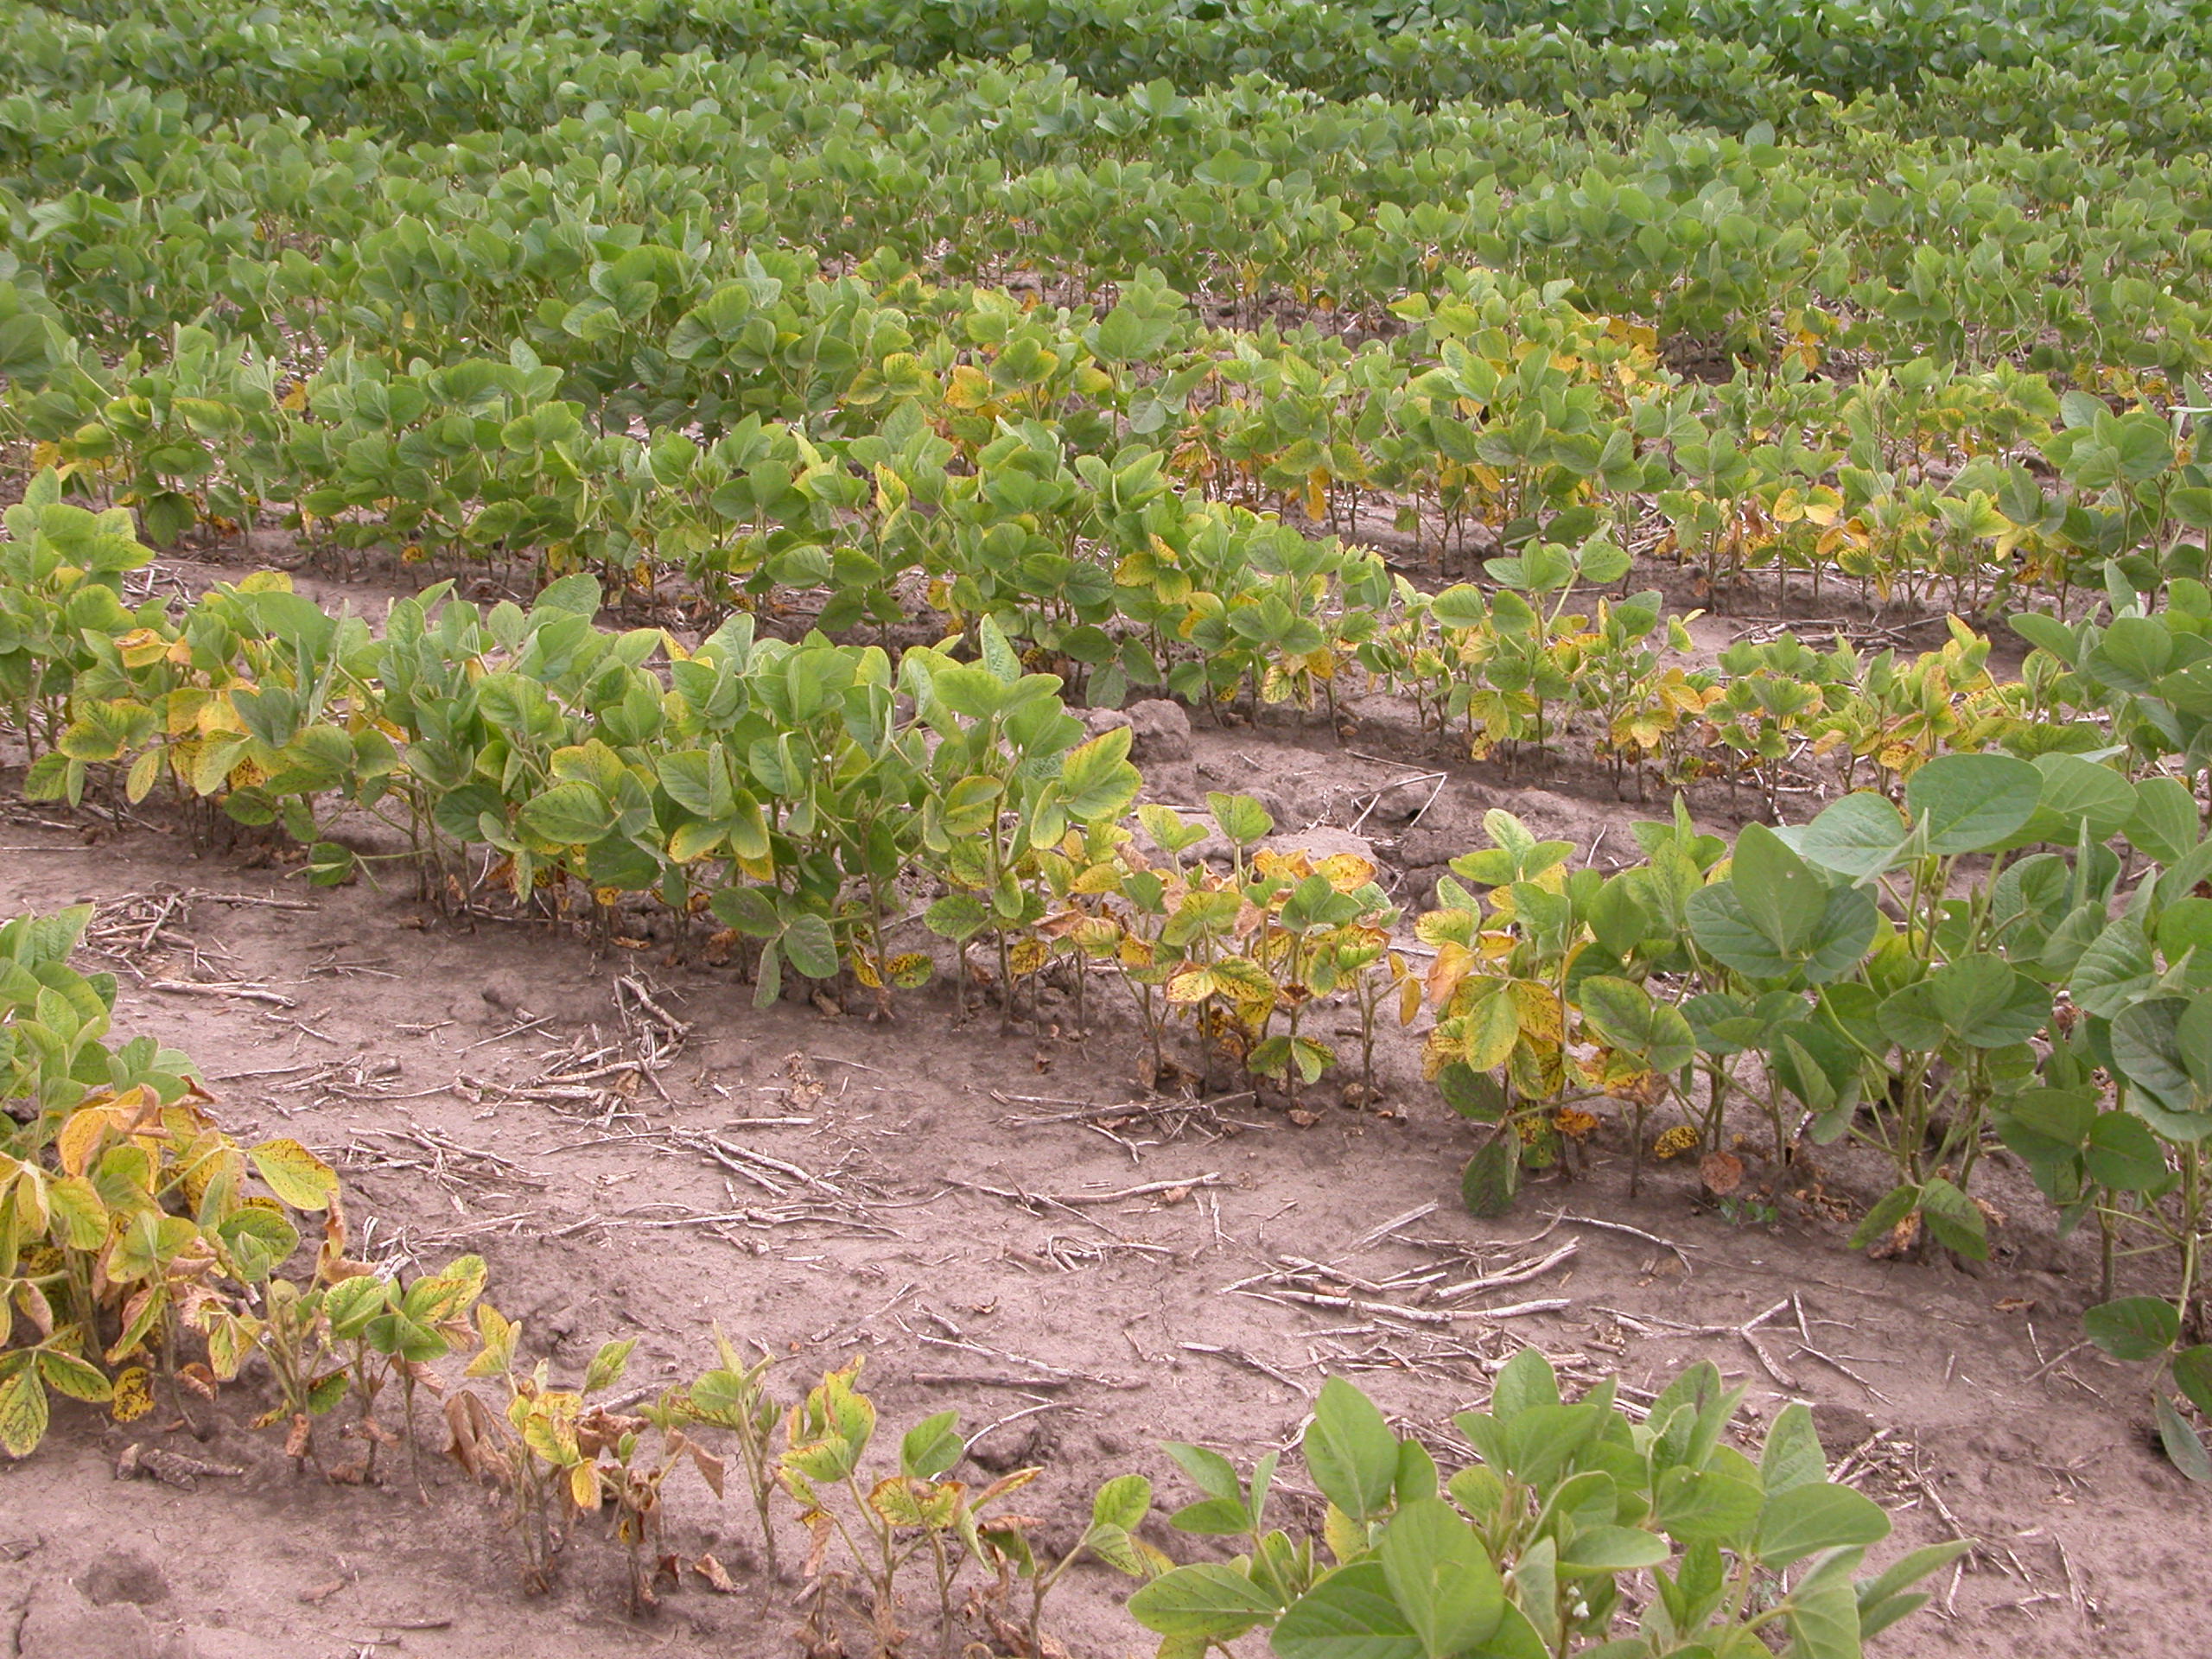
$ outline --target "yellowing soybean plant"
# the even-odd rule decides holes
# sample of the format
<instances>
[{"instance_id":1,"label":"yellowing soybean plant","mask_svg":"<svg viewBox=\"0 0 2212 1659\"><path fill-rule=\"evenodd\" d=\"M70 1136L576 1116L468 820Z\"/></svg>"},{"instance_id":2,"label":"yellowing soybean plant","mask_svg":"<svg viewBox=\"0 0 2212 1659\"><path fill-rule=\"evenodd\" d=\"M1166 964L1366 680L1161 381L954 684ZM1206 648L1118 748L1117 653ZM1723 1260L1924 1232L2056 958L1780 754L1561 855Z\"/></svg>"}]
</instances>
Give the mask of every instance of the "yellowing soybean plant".
<instances>
[{"instance_id":1,"label":"yellowing soybean plant","mask_svg":"<svg viewBox=\"0 0 2212 1659\"><path fill-rule=\"evenodd\" d=\"M2201 0L292 0L0 5L0 1626L22 1656L589 1653L1048 1659L1633 1659L2196 1651L2212 1522L2212 6Z\"/></svg>"}]
</instances>

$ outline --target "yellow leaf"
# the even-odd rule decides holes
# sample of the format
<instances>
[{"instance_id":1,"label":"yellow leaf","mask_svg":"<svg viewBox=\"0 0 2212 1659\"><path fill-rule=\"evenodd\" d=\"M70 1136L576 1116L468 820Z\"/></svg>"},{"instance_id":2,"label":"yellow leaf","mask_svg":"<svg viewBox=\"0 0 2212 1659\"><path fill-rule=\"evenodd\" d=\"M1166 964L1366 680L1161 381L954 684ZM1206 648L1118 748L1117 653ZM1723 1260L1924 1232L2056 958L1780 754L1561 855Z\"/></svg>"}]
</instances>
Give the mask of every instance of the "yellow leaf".
<instances>
[{"instance_id":1,"label":"yellow leaf","mask_svg":"<svg viewBox=\"0 0 2212 1659\"><path fill-rule=\"evenodd\" d=\"M1551 1042L1560 1040L1564 1014L1556 995L1548 988L1530 980L1516 979L1509 982L1509 991L1515 1002L1518 1026L1533 1039Z\"/></svg>"},{"instance_id":2,"label":"yellow leaf","mask_svg":"<svg viewBox=\"0 0 2212 1659\"><path fill-rule=\"evenodd\" d=\"M262 1179L283 1202L298 1210L315 1211L324 1209L338 1192L338 1178L334 1169L296 1140L279 1137L251 1148L250 1155Z\"/></svg>"},{"instance_id":3,"label":"yellow leaf","mask_svg":"<svg viewBox=\"0 0 2212 1659\"><path fill-rule=\"evenodd\" d=\"M149 1373L146 1367L135 1365L125 1368L115 1376L110 1403L111 1417L118 1422L129 1422L143 1416L151 1410L154 1404Z\"/></svg>"},{"instance_id":4,"label":"yellow leaf","mask_svg":"<svg viewBox=\"0 0 2212 1659\"><path fill-rule=\"evenodd\" d=\"M1203 1001L1217 989L1215 977L1210 969L1196 967L1186 969L1174 976L1168 982L1167 995L1170 1003L1189 1005Z\"/></svg>"},{"instance_id":5,"label":"yellow leaf","mask_svg":"<svg viewBox=\"0 0 2212 1659\"><path fill-rule=\"evenodd\" d=\"M601 1507L601 1490L596 1464L579 1463L569 1471L569 1491L572 1503L580 1511L594 1512Z\"/></svg>"},{"instance_id":6,"label":"yellow leaf","mask_svg":"<svg viewBox=\"0 0 2212 1659\"><path fill-rule=\"evenodd\" d=\"M968 412L982 411L992 404L996 394L995 389L988 376L972 365L963 364L954 366L944 395L944 402L949 408Z\"/></svg>"},{"instance_id":7,"label":"yellow leaf","mask_svg":"<svg viewBox=\"0 0 2212 1659\"><path fill-rule=\"evenodd\" d=\"M1341 893L1349 893L1372 880L1376 873L1376 866L1368 860L1350 853L1339 853L1324 856L1316 866L1317 872L1327 878L1333 888Z\"/></svg>"},{"instance_id":8,"label":"yellow leaf","mask_svg":"<svg viewBox=\"0 0 2212 1659\"><path fill-rule=\"evenodd\" d=\"M1476 1071L1490 1071L1500 1065L1510 1056L1521 1033L1514 999L1505 994L1506 982L1491 980L1477 982L1488 988L1486 994L1479 990L1474 1005L1463 1018L1466 1063Z\"/></svg>"}]
</instances>

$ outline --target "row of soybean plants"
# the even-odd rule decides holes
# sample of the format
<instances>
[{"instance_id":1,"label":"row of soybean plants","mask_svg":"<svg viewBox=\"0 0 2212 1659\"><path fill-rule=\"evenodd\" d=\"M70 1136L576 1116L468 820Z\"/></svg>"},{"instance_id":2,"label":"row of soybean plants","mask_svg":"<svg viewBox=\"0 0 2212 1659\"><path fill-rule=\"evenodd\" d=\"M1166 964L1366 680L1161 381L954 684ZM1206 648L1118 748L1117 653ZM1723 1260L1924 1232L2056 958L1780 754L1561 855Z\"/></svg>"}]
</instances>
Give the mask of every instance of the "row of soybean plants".
<instances>
[{"instance_id":1,"label":"row of soybean plants","mask_svg":"<svg viewBox=\"0 0 2212 1659\"><path fill-rule=\"evenodd\" d=\"M1325 699L1352 658L1438 711L1518 739L1460 696L1428 633L1451 619L1355 540L1394 524L1430 563L1491 551L1491 576L1550 593L1565 570L1625 575L1624 549L1652 544L1698 568L1722 601L1770 575L1977 611L2034 591L2095 590L2113 558L2140 592L2200 571L2212 493L2190 411L2129 410L2005 368L1968 376L1921 364L1839 390L1801 377L1704 392L1669 374L1631 330L1488 273L1445 272L1440 299L1405 302L1406 328L1388 341L1242 334L1200 327L1156 275L1141 276L1107 308L1025 306L998 289L942 288L873 266L831 281L797 253L720 257L650 244L594 247L578 224L571 260L550 257L558 227L518 226L511 251L535 238L543 268L517 293L482 273L483 317L522 334L495 358L448 334L442 363L374 340L381 316L417 344L429 308L475 310L469 284L394 286L389 265L354 266L350 296L318 315L356 326L312 366L270 355L214 317L111 362L70 334L38 288L0 289L0 343L12 372L0 422L92 497L133 506L157 540L203 524L240 527L276 503L313 542L435 560L524 559L547 575L584 567L641 588L674 576L708 603L814 592L826 630L893 622L924 607L956 631L988 614L1103 703L1163 685L1188 698ZM393 236L433 260L458 259L477 244L402 225ZM558 270L578 260L581 298L561 298ZM1528 685L1491 684L1522 716Z\"/></svg>"},{"instance_id":2,"label":"row of soybean plants","mask_svg":"<svg viewBox=\"0 0 2212 1659\"><path fill-rule=\"evenodd\" d=\"M537 191L664 243L769 239L855 261L880 251L996 282L1019 272L1090 288L1130 276L1135 248L1179 287L1220 298L1251 323L1284 302L1357 317L1433 284L1439 266L1471 262L1572 284L1580 303L1758 358L1866 351L1900 362L1932 352L1982 366L2017 358L2086 380L2092 366L2178 374L2198 366L2207 298L2202 150L2163 158L2120 147L1901 141L1872 113L1789 142L1622 115L1617 130L1509 105L1332 103L1259 80L1188 96L1160 85L1109 95L1086 88L1057 64L963 64L926 72L696 54L652 62L559 35L485 42L490 60L420 36L302 43L268 23L219 72L192 63L223 24L188 16L88 42L79 27L23 8L24 46L0 122L27 258L62 273L114 272L74 301L79 325L136 335L226 301L251 315L282 297L252 266L352 242L405 214L458 231L486 215L469 199ZM132 219L159 220L179 281L145 287ZM217 95L251 67L251 94Z\"/></svg>"},{"instance_id":3,"label":"row of soybean plants","mask_svg":"<svg viewBox=\"0 0 2212 1659\"><path fill-rule=\"evenodd\" d=\"M180 61L220 70L282 17L312 21L319 35L348 41L348 55L325 57L370 77L372 40L390 56L394 40L464 53L525 29L656 57L694 53L794 58L858 42L870 60L926 69L963 59L1052 59L1087 85L1111 92L1159 80L1188 92L1260 75L1337 102L1380 97L1425 105L1464 99L1580 111L1611 99L1690 119L1736 126L1806 118L1840 101L1911 117L1919 129L1982 137L2090 131L2136 143L2185 142L2192 115L2144 98L2202 44L2208 21L2202 4L2019 3L1956 8L1821 4L1783 7L1495 3L1344 8L1304 0L1263 0L1232 8L1182 0L978 0L946 7L900 0L826 0L772 7L754 0L686 6L659 0L540 7L340 3L226 16L222 33L178 50ZM77 0L49 10L100 26L144 26L143 7Z\"/></svg>"},{"instance_id":4,"label":"row of soybean plants","mask_svg":"<svg viewBox=\"0 0 2212 1659\"><path fill-rule=\"evenodd\" d=\"M777 995L783 972L851 977L884 999L930 974L929 934L958 952L958 990L995 981L1007 1018L1054 973L1079 997L1091 963L1121 982L1155 1052L1179 1027L1294 1094L1345 1060L1315 1033L1324 1007L1356 1009L1367 1096L1378 1027L1429 1015L1422 1062L1451 1107L1484 1126L1463 1179L1471 1206L1502 1210L1521 1178L1617 1109L1640 1160L1655 1110L1709 1153L1750 1110L1766 1121L1777 1169L1805 1147L1850 1141L1881 1154L1893 1177L1857 1237L1985 1254L1990 1223L1971 1185L1990 1144L2024 1161L2066 1224L2095 1227L2107 1284L2089 1329L2114 1354L2160 1364L2159 1422L2177 1464L2201 1471L2202 1450L2163 1385L2205 1407L2203 1153L2212 1119L2212 907L2197 892L2212 866L2196 783L2212 758L2212 592L2183 577L2152 611L2116 581L2107 623L2025 617L2033 708L1998 725L1994 747L1947 748L1914 767L1897 791L1848 793L1802 826L1745 829L1732 847L1676 815L1636 829L1644 860L1617 874L1569 869L1570 844L1541 841L1502 811L1413 926L1429 957L1409 961L1371 864L1269 851L1267 815L1247 798L1214 797L1210 827L1157 806L1125 817L1141 785L1122 731L1091 739L988 623L980 658L754 640L741 621L688 652L659 631L602 631L588 578L555 583L532 608L477 609L435 593L394 605L380 636L257 578L184 607L122 605L119 575L145 560L124 515L71 507L49 474L8 517L5 673L13 722L41 745L28 788L73 798L97 779L140 798L166 781L250 823L279 820L303 842L315 877L341 880L356 858L325 832L349 808L385 818L419 865L487 856L514 891L582 889L601 912L644 893L679 918L708 910L752 950L760 996ZM2123 1261L2139 1255L2171 1264L2165 1293L2114 1297Z\"/></svg>"}]
</instances>

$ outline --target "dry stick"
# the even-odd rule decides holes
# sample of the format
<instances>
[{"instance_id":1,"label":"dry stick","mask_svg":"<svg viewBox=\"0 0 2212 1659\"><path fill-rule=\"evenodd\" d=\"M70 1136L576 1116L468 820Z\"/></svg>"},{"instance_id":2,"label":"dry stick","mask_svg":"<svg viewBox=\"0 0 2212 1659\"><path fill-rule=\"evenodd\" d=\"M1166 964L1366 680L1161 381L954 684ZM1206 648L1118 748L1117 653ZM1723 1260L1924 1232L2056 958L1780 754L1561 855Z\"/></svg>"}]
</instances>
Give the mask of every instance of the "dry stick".
<instances>
[{"instance_id":1,"label":"dry stick","mask_svg":"<svg viewBox=\"0 0 2212 1659\"><path fill-rule=\"evenodd\" d=\"M250 1001L287 1009L298 1006L296 1000L263 986L238 982L206 982L165 980L146 981L145 988L154 991Z\"/></svg>"},{"instance_id":2,"label":"dry stick","mask_svg":"<svg viewBox=\"0 0 2212 1659\"><path fill-rule=\"evenodd\" d=\"M2070 1357L2094 1344L2085 1338L2050 1358L2024 1379L2024 1382L2031 1382L2039 1379Z\"/></svg>"},{"instance_id":3,"label":"dry stick","mask_svg":"<svg viewBox=\"0 0 2212 1659\"><path fill-rule=\"evenodd\" d=\"M1348 1285L1355 1289L1378 1295L1388 1294L1388 1287L1380 1283L1360 1277L1345 1270L1297 1255L1285 1255L1280 1259L1289 1268L1305 1270L1303 1277L1321 1276ZM1281 1274L1262 1274L1262 1278L1282 1278L1294 1276ZM1249 1280L1242 1282L1249 1284L1255 1281Z\"/></svg>"},{"instance_id":4,"label":"dry stick","mask_svg":"<svg viewBox=\"0 0 2212 1659\"><path fill-rule=\"evenodd\" d=\"M1157 1181L1103 1193L1052 1194L1027 1192L964 1181L949 1180L947 1184L954 1188L983 1193L1031 1209L1037 1205L1051 1205L1064 1208L1103 1205L1137 1197L1224 1185L1222 1175L1217 1172L1194 1178Z\"/></svg>"},{"instance_id":5,"label":"dry stick","mask_svg":"<svg viewBox=\"0 0 2212 1659\"><path fill-rule=\"evenodd\" d=\"M1787 1297L1764 1312L1738 1325L1685 1324L1653 1314L1636 1315L1614 1307L1599 1307L1596 1309L1631 1325L1666 1326L1666 1330L1652 1333L1656 1338L1732 1336L1756 1329L1792 1306Z\"/></svg>"},{"instance_id":6,"label":"dry stick","mask_svg":"<svg viewBox=\"0 0 2212 1659\"><path fill-rule=\"evenodd\" d=\"M1056 1390L1069 1387L1077 1379L1071 1377L1027 1377L1007 1375L919 1371L907 1374L909 1380L919 1385L1000 1388L1022 1391Z\"/></svg>"},{"instance_id":7,"label":"dry stick","mask_svg":"<svg viewBox=\"0 0 2212 1659\"><path fill-rule=\"evenodd\" d=\"M1274 1302L1351 1311L1429 1326L1447 1326L1458 1321L1510 1317L1562 1310L1572 1305L1567 1299L1554 1299L1496 1308L1443 1311L1412 1309L1387 1302L1289 1289L1269 1292L1238 1290L1235 1294Z\"/></svg>"},{"instance_id":8,"label":"dry stick","mask_svg":"<svg viewBox=\"0 0 2212 1659\"><path fill-rule=\"evenodd\" d=\"M1435 1212L1440 1206L1437 1202L1432 1201L1394 1217L1370 1230L1345 1247L1340 1254L1351 1255L1372 1245L1391 1234Z\"/></svg>"},{"instance_id":9,"label":"dry stick","mask_svg":"<svg viewBox=\"0 0 2212 1659\"><path fill-rule=\"evenodd\" d=\"M1079 1408L1072 1408L1067 1402L1045 1401L1010 1414L987 1425L965 1440L966 1450L972 1453L974 1447L992 1433L1014 1422L1043 1412Z\"/></svg>"},{"instance_id":10,"label":"dry stick","mask_svg":"<svg viewBox=\"0 0 2212 1659\"><path fill-rule=\"evenodd\" d=\"M1577 1254L1578 1246L1574 1241L1569 1242L1542 1259L1436 1290L1433 1294L1438 1300L1449 1300L1476 1290L1502 1287L1528 1281L1548 1273Z\"/></svg>"},{"instance_id":11,"label":"dry stick","mask_svg":"<svg viewBox=\"0 0 2212 1659\"><path fill-rule=\"evenodd\" d=\"M1015 1115L1002 1120L1010 1126L1030 1127L1064 1122L1087 1122L1123 1117L1150 1117L1195 1114L1254 1098L1255 1091L1243 1090L1202 1101L1185 1099L1163 1103L1128 1103L1108 1106L1086 1107L1077 1110L1046 1114ZM1003 1104L1043 1098L1007 1095L993 1089L991 1096Z\"/></svg>"},{"instance_id":12,"label":"dry stick","mask_svg":"<svg viewBox=\"0 0 2212 1659\"><path fill-rule=\"evenodd\" d=\"M920 1332L912 1332L916 1340L927 1345L955 1349L987 1358L1030 1367L1046 1378L1066 1382L1081 1382L1116 1389L1141 1389L1145 1384L1058 1366L1015 1352L994 1350L966 1340L932 1337Z\"/></svg>"},{"instance_id":13,"label":"dry stick","mask_svg":"<svg viewBox=\"0 0 2212 1659\"><path fill-rule=\"evenodd\" d=\"M287 1076L302 1071L323 1069L329 1062L306 1062L286 1066L245 1071L210 1076L205 1080L210 1083L232 1083L247 1080Z\"/></svg>"},{"instance_id":14,"label":"dry stick","mask_svg":"<svg viewBox=\"0 0 2212 1659\"><path fill-rule=\"evenodd\" d=\"M1796 1315L1796 1324L1801 1334L1799 1355L1819 1360L1857 1383L1872 1397L1886 1405L1894 1403L1859 1373L1813 1344L1809 1336L1809 1326L1801 1292L1793 1292L1791 1299Z\"/></svg>"},{"instance_id":15,"label":"dry stick","mask_svg":"<svg viewBox=\"0 0 2212 1659\"><path fill-rule=\"evenodd\" d=\"M1401 787L1417 783L1434 781L1441 786L1442 782L1448 780L1448 772L1435 771L1425 771L1410 772L1380 786L1370 793L1365 805L1350 827L1351 833L1357 834L1384 796Z\"/></svg>"},{"instance_id":16,"label":"dry stick","mask_svg":"<svg viewBox=\"0 0 2212 1659\"><path fill-rule=\"evenodd\" d=\"M1669 1250L1682 1262L1687 1277L1694 1268L1683 1247L1670 1240L1625 1224L1560 1211L1554 1213L1552 1218L1554 1223L1567 1223L1623 1234Z\"/></svg>"},{"instance_id":17,"label":"dry stick","mask_svg":"<svg viewBox=\"0 0 2212 1659\"><path fill-rule=\"evenodd\" d=\"M1260 1373L1301 1395L1306 1392L1296 1381L1274 1367L1243 1351L1195 1342L1185 1342L1179 1344L1183 1351L1217 1357Z\"/></svg>"},{"instance_id":18,"label":"dry stick","mask_svg":"<svg viewBox=\"0 0 2212 1659\"><path fill-rule=\"evenodd\" d=\"M483 1046L536 1030L550 1024L554 1016L548 1015L531 1018L465 1046L460 1052L466 1053Z\"/></svg>"},{"instance_id":19,"label":"dry stick","mask_svg":"<svg viewBox=\"0 0 2212 1659\"><path fill-rule=\"evenodd\" d=\"M1451 1316L1457 1320L1489 1319L1495 1319L1563 1311L1572 1306L1571 1299L1554 1298L1479 1309L1455 1310Z\"/></svg>"},{"instance_id":20,"label":"dry stick","mask_svg":"<svg viewBox=\"0 0 2212 1659\"><path fill-rule=\"evenodd\" d=\"M1802 1395L1804 1389L1798 1381L1779 1369L1760 1344L1753 1331L1745 1328L1739 1334L1761 1366L1777 1384L1790 1395Z\"/></svg>"},{"instance_id":21,"label":"dry stick","mask_svg":"<svg viewBox=\"0 0 2212 1659\"><path fill-rule=\"evenodd\" d=\"M181 895L190 900L212 902L236 906L251 906L299 912L312 912L321 907L314 903L286 898L237 893L219 893L196 889L188 889Z\"/></svg>"}]
</instances>

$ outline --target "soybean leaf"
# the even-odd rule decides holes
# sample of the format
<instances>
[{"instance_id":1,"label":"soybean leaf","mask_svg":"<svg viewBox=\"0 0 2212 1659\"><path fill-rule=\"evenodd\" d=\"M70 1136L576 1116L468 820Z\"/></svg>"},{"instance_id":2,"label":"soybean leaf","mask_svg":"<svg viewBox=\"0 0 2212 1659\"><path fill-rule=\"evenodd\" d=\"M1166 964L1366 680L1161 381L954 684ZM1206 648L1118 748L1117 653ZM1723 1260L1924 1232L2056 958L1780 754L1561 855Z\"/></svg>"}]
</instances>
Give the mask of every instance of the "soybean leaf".
<instances>
[{"instance_id":1,"label":"soybean leaf","mask_svg":"<svg viewBox=\"0 0 2212 1659\"><path fill-rule=\"evenodd\" d=\"M1822 1550L1846 1546L1865 1546L1878 1541L1890 1532L1890 1522L1878 1504L1848 1487L1822 1480L1770 1495L1760 1520L1756 1554L1764 1565L1779 1569Z\"/></svg>"},{"instance_id":2,"label":"soybean leaf","mask_svg":"<svg viewBox=\"0 0 2212 1659\"><path fill-rule=\"evenodd\" d=\"M2148 1360L2167 1351L2179 1338L2180 1316L2171 1304L2153 1296L2122 1298L2090 1307L2083 1315L2083 1327L2097 1346L2114 1357L2126 1361Z\"/></svg>"},{"instance_id":3,"label":"soybean leaf","mask_svg":"<svg viewBox=\"0 0 2212 1659\"><path fill-rule=\"evenodd\" d=\"M1342 1379L1332 1377L1325 1383L1316 1402L1314 1414L1303 1436L1302 1446L1311 1474L1324 1495L1354 1520L1367 1521L1386 1512L1394 1499L1398 1463L1398 1441L1379 1410L1361 1391Z\"/></svg>"},{"instance_id":4,"label":"soybean leaf","mask_svg":"<svg viewBox=\"0 0 2212 1659\"><path fill-rule=\"evenodd\" d=\"M1497 1570L1470 1524L1443 1500L1427 1497L1402 1508L1383 1532L1377 1551L1384 1576L1397 1606L1419 1637L1428 1659L1443 1659L1487 1640L1503 1614L1504 1592Z\"/></svg>"},{"instance_id":5,"label":"soybean leaf","mask_svg":"<svg viewBox=\"0 0 2212 1659\"><path fill-rule=\"evenodd\" d=\"M957 1430L957 1411L945 1411L926 1418L909 1429L902 1438L900 1451L901 1471L908 1479L933 1481L952 1468L965 1454L965 1443Z\"/></svg>"},{"instance_id":6,"label":"soybean leaf","mask_svg":"<svg viewBox=\"0 0 2212 1659\"><path fill-rule=\"evenodd\" d=\"M1989 850L2009 839L2026 825L2042 798L2043 776L2031 763L1993 753L1953 753L1936 757L1914 772L1905 785L1905 806L1932 853L1947 855Z\"/></svg>"},{"instance_id":7,"label":"soybean leaf","mask_svg":"<svg viewBox=\"0 0 2212 1659\"><path fill-rule=\"evenodd\" d=\"M1167 1637L1192 1637L1224 1643L1274 1617L1279 1605L1247 1575L1223 1563L1199 1563L1174 1569L1136 1591L1128 1604L1128 1612L1146 1628Z\"/></svg>"},{"instance_id":8,"label":"soybean leaf","mask_svg":"<svg viewBox=\"0 0 2212 1659\"><path fill-rule=\"evenodd\" d=\"M1422 1638L1395 1599L1382 1565L1376 1561L1360 1561L1331 1571L1283 1615L1273 1631L1272 1646L1281 1659L1421 1659L1426 1650Z\"/></svg>"},{"instance_id":9,"label":"soybean leaf","mask_svg":"<svg viewBox=\"0 0 2212 1659\"><path fill-rule=\"evenodd\" d=\"M2161 1390L2155 1395L2155 1414L2162 1446L2175 1466L2187 1478L2200 1484L2212 1483L2212 1458L2194 1428Z\"/></svg>"}]
</instances>

